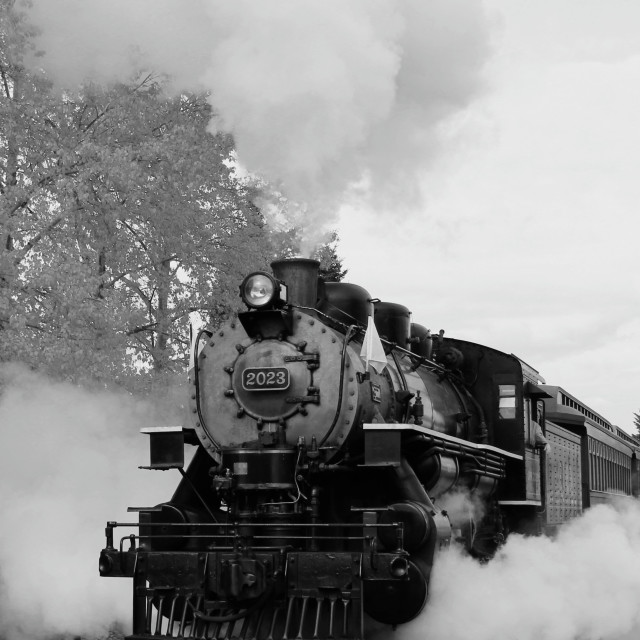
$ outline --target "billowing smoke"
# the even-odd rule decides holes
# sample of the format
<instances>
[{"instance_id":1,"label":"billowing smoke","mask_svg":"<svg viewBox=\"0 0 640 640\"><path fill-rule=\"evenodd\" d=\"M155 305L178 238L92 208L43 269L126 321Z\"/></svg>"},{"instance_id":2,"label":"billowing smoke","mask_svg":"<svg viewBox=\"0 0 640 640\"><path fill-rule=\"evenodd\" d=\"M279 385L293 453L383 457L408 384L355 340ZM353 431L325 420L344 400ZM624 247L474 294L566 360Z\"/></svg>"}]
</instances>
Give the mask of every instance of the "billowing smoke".
<instances>
[{"instance_id":1,"label":"billowing smoke","mask_svg":"<svg viewBox=\"0 0 640 640\"><path fill-rule=\"evenodd\" d=\"M160 407L136 401L130 395L104 392L92 393L68 384L54 383L17 365L3 365L0 369L0 530L0 635L6 640L49 637L59 634L94 636L119 623L130 629L131 585L129 580L100 578L98 574L98 555L103 545L106 520L135 521L138 515L126 513L126 506L149 506L168 499L179 478L177 472L155 472L138 470L138 465L148 464L148 441L139 432L139 427L166 423L172 417L162 414Z\"/></svg>"},{"instance_id":2,"label":"billowing smoke","mask_svg":"<svg viewBox=\"0 0 640 640\"><path fill-rule=\"evenodd\" d=\"M470 637L479 640L629 640L640 638L640 608L637 603L640 592L640 506L637 501L626 501L615 505L597 506L562 530L556 538L511 536L496 558L487 564L481 564L453 549L438 556L431 582L429 603L423 615L397 632L397 640L466 640Z\"/></svg>"},{"instance_id":3,"label":"billowing smoke","mask_svg":"<svg viewBox=\"0 0 640 640\"><path fill-rule=\"evenodd\" d=\"M471 0L257 0L91 0L34 0L29 14L41 32L38 42L43 55L36 61L63 84L122 80L145 68L170 75L175 90L205 89L216 114L210 128L234 133L239 160L247 169L268 179L299 205L296 213L305 217L307 232L328 228L342 203L358 201L393 211L419 206L423 176L442 149L449 118L466 106L482 86L481 70L489 50L489 24L481 3Z\"/></svg>"},{"instance_id":4,"label":"billowing smoke","mask_svg":"<svg viewBox=\"0 0 640 640\"><path fill-rule=\"evenodd\" d=\"M484 516L486 512L486 502L477 494L462 489L445 494L435 502L440 509L446 511L450 520L461 520L467 518L471 518L478 523Z\"/></svg>"}]
</instances>

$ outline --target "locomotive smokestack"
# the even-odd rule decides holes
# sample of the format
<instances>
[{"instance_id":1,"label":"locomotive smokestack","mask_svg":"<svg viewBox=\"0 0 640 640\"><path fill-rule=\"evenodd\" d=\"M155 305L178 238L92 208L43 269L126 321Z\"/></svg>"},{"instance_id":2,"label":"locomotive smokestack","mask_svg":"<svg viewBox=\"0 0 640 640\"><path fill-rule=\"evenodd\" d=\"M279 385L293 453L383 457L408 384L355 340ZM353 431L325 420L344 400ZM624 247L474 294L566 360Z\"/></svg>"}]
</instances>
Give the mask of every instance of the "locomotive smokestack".
<instances>
[{"instance_id":1,"label":"locomotive smokestack","mask_svg":"<svg viewBox=\"0 0 640 640\"><path fill-rule=\"evenodd\" d=\"M271 267L276 278L287 285L288 301L293 304L301 306L315 308L317 300L317 284L319 269L319 261L313 259L301 258L293 258L273 261Z\"/></svg>"}]
</instances>

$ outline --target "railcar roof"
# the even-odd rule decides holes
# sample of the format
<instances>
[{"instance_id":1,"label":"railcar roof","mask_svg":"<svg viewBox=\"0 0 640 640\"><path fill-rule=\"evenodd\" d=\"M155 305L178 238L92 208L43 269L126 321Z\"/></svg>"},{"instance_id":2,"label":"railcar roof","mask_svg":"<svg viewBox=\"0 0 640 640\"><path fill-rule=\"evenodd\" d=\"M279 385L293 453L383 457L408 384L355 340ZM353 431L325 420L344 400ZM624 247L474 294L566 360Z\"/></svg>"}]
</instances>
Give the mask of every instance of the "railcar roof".
<instances>
[{"instance_id":1,"label":"railcar roof","mask_svg":"<svg viewBox=\"0 0 640 640\"><path fill-rule=\"evenodd\" d=\"M592 423L610 432L615 432L614 425L574 396L561 387L556 385L542 385L542 388L552 397L547 402L547 410L563 413L570 415L582 416L587 419Z\"/></svg>"},{"instance_id":2,"label":"railcar roof","mask_svg":"<svg viewBox=\"0 0 640 640\"><path fill-rule=\"evenodd\" d=\"M578 426L584 425L588 428L595 428L608 433L636 448L640 448L640 441L606 419L561 387L553 385L540 385L552 397L546 401L548 419L555 421L561 421Z\"/></svg>"}]
</instances>

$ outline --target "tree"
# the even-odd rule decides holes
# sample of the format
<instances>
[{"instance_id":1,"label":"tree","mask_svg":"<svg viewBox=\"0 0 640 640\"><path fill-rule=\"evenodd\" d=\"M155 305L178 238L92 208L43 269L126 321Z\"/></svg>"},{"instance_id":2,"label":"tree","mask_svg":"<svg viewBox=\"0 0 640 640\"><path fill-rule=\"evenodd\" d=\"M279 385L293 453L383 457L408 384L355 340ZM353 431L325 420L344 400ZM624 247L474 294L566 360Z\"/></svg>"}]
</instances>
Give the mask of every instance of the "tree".
<instances>
[{"instance_id":1,"label":"tree","mask_svg":"<svg viewBox=\"0 0 640 640\"><path fill-rule=\"evenodd\" d=\"M326 282L339 282L346 276L347 270L342 268L342 260L337 253L338 235L335 230L328 234L327 240L312 251L310 257L320 261L319 274ZM273 254L275 258L286 258L298 255L298 248L301 243L302 230L298 227L289 229L273 231L271 235L274 248Z\"/></svg>"},{"instance_id":2,"label":"tree","mask_svg":"<svg viewBox=\"0 0 640 640\"><path fill-rule=\"evenodd\" d=\"M31 41L29 29L11 0L0 0L0 191L0 358L23 360L70 378L94 377L129 382L139 370L166 372L181 367L186 353L188 312L200 309L211 321L230 312L237 303L237 282L248 268L264 268L268 261L268 248L262 216L254 204L253 184L236 178L230 156L234 146L229 136L213 136L205 130L211 114L204 96L165 97L160 79L147 74L128 84L106 89L87 85L77 92L55 93L43 74L27 70L22 61ZM126 366L134 358L137 369Z\"/></svg>"},{"instance_id":3,"label":"tree","mask_svg":"<svg viewBox=\"0 0 640 640\"><path fill-rule=\"evenodd\" d=\"M637 432L637 437L640 437L640 411L635 413L634 414L634 426L636 429L638 433Z\"/></svg>"},{"instance_id":4,"label":"tree","mask_svg":"<svg viewBox=\"0 0 640 640\"><path fill-rule=\"evenodd\" d=\"M106 259L105 288L114 288L130 308L137 309L143 318L128 326L127 333L134 339L139 360L159 371L173 368L172 361L181 368L187 344L187 318L190 311L200 310L212 321L232 310L237 298L236 282L247 267L262 268L266 261L266 241L262 217L251 201L251 190L234 178L233 169L225 163L232 149L231 138L206 134L206 127L210 114L205 100L191 96L164 102L158 114L157 98L151 95L148 113L151 122L134 123L131 139L136 141L128 155L135 157L135 166L128 172L136 178L121 185L109 175L102 175L100 187L95 189L100 204L117 202L116 226L101 249ZM148 132L157 130L159 121L163 134L149 137ZM121 248L113 245L118 239L122 242ZM137 111L142 108L138 98Z\"/></svg>"},{"instance_id":5,"label":"tree","mask_svg":"<svg viewBox=\"0 0 640 640\"><path fill-rule=\"evenodd\" d=\"M336 247L339 239L337 234L334 230L331 235L330 240L316 249L311 256L320 261L320 276L327 282L341 282L347 273L347 269L343 269L341 258L338 256Z\"/></svg>"}]
</instances>

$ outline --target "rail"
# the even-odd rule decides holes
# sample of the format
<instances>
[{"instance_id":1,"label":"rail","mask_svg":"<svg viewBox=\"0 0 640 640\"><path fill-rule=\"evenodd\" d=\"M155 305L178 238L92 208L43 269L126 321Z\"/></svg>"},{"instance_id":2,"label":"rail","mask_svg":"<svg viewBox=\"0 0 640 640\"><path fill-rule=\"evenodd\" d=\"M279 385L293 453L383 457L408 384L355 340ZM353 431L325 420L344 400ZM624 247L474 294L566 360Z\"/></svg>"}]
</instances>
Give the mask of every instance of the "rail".
<instances>
[{"instance_id":1,"label":"rail","mask_svg":"<svg viewBox=\"0 0 640 640\"><path fill-rule=\"evenodd\" d=\"M138 529L142 528L151 530L161 528L177 530L188 529L184 532L169 533L165 531L158 534L144 532L122 536L119 540L119 551L123 553L125 543L129 542L132 549L135 549L135 542L146 541L175 539L184 540L206 540L211 542L235 540L237 544L215 545L216 550L232 550L238 547L238 541L245 539L256 540L272 540L298 542L334 541L338 542L349 541L360 541L367 545L373 537L374 530L385 529L395 529L398 550L402 551L404 547L404 527L402 522L382 523L296 523L252 522L248 523L236 521L227 523L153 522L124 522L108 521L105 529L106 549L114 550L114 531L118 528ZM317 534L318 530L329 530L331 529L362 530L362 535L331 534L327 535ZM283 544L274 544L262 546L251 544L251 549L274 549L281 548ZM271 528L274 533L267 533Z\"/></svg>"}]
</instances>

